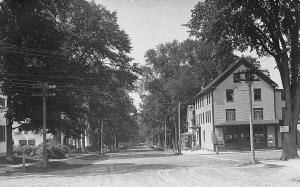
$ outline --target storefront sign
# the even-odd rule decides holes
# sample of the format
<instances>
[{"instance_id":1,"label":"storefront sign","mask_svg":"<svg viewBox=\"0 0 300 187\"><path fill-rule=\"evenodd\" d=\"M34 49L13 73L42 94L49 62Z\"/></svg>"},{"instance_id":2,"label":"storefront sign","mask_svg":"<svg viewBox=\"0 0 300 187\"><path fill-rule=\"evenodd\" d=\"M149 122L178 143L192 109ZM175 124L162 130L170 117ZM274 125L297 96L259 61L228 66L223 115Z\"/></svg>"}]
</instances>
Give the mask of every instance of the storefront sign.
<instances>
[{"instance_id":1,"label":"storefront sign","mask_svg":"<svg viewBox=\"0 0 300 187\"><path fill-rule=\"evenodd\" d=\"M280 126L280 132L289 132L289 126Z\"/></svg>"}]
</instances>

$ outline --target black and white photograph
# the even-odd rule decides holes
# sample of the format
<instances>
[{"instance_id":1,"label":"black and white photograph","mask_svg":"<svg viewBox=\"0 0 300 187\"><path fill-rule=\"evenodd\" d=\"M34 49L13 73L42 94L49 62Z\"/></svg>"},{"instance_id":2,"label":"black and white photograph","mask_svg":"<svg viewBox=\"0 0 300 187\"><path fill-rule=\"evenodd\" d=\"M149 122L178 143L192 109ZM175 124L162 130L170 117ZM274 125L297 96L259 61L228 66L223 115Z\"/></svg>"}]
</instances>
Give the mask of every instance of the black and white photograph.
<instances>
[{"instance_id":1,"label":"black and white photograph","mask_svg":"<svg viewBox=\"0 0 300 187\"><path fill-rule=\"evenodd\" d=\"M300 0L0 0L0 187L283 187L300 187Z\"/></svg>"}]
</instances>

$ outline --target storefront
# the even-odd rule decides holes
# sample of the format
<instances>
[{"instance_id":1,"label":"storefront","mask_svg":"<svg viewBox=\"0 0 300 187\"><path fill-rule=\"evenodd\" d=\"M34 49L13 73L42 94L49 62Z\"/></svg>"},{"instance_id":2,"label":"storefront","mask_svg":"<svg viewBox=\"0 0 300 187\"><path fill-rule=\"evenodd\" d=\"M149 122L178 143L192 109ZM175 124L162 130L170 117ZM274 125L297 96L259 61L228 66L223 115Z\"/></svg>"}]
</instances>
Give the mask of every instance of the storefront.
<instances>
[{"instance_id":1,"label":"storefront","mask_svg":"<svg viewBox=\"0 0 300 187\"><path fill-rule=\"evenodd\" d=\"M249 124L237 124L233 125L224 125L216 127L217 143L219 144L223 144L225 150L250 150L250 129ZM275 148L282 147L282 142L281 134L277 131L279 131L279 123L277 124L254 124L253 127L254 149L269 148Z\"/></svg>"}]
</instances>

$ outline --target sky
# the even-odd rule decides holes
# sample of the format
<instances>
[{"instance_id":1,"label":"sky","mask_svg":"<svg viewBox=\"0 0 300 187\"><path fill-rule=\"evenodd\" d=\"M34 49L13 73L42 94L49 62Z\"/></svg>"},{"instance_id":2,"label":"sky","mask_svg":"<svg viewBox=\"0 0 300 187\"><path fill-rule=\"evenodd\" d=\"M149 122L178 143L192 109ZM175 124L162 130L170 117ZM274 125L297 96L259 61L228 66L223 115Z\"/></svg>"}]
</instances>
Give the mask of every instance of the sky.
<instances>
[{"instance_id":1,"label":"sky","mask_svg":"<svg viewBox=\"0 0 300 187\"><path fill-rule=\"evenodd\" d=\"M191 17L191 11L199 0L95 0L96 4L101 4L111 11L116 11L120 28L124 30L130 37L133 49L130 56L134 58L134 63L145 64L144 55L147 50L154 48L159 44L175 40L182 41L189 37L188 29L182 25L189 21ZM261 62L261 68L270 70L271 78L282 88L279 73L275 68L275 64L272 58L265 57L259 59ZM138 106L141 100L137 94L134 93L130 95L134 98L134 104L139 108ZM245 52L236 54L257 57L256 53Z\"/></svg>"}]
</instances>

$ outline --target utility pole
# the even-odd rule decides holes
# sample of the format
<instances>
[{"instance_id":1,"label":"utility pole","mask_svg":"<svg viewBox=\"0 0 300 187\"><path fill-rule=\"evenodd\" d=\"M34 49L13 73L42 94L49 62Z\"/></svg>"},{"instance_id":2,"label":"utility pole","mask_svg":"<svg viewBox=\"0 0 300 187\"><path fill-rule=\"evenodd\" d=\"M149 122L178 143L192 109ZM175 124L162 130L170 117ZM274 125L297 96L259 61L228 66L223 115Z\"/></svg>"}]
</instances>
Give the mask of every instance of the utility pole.
<instances>
[{"instance_id":1,"label":"utility pole","mask_svg":"<svg viewBox=\"0 0 300 187\"><path fill-rule=\"evenodd\" d=\"M180 121L181 123L180 114L180 110L181 104L179 101L178 106L178 154L181 155L182 154L181 151L181 126Z\"/></svg>"},{"instance_id":2,"label":"utility pole","mask_svg":"<svg viewBox=\"0 0 300 187\"><path fill-rule=\"evenodd\" d=\"M165 115L164 124L164 147L167 148L167 126L166 117Z\"/></svg>"},{"instance_id":3,"label":"utility pole","mask_svg":"<svg viewBox=\"0 0 300 187\"><path fill-rule=\"evenodd\" d=\"M48 167L47 149L46 130L46 83L43 83L42 86L42 92L43 108L43 167L46 168Z\"/></svg>"},{"instance_id":4,"label":"utility pole","mask_svg":"<svg viewBox=\"0 0 300 187\"><path fill-rule=\"evenodd\" d=\"M57 87L54 85L49 85L45 82L42 83L36 87L33 87L37 89L37 93L33 92L32 96L37 96L42 97L43 109L43 116L42 114L43 120L42 119L43 125L42 132L43 138L42 151L43 158L43 162L42 166L45 168L49 167L48 166L47 149L46 128L47 130L46 119L46 97L49 96L55 96L55 92L49 92L49 89L54 89ZM41 89L41 93L40 91Z\"/></svg>"},{"instance_id":5,"label":"utility pole","mask_svg":"<svg viewBox=\"0 0 300 187\"><path fill-rule=\"evenodd\" d=\"M255 163L255 154L254 147L253 130L253 115L252 98L252 85L253 81L259 81L259 79L255 79L255 76L254 76L256 69L249 69L247 70L242 72L238 72L239 76L239 80L241 81L245 81L245 84L246 82L248 88L249 102L249 114L250 112L249 119L250 117L249 121L250 127L249 125L250 131L250 148L251 152L250 157L250 161L251 163ZM242 74L244 75L244 79L241 79L240 76Z\"/></svg>"},{"instance_id":6,"label":"utility pole","mask_svg":"<svg viewBox=\"0 0 300 187\"><path fill-rule=\"evenodd\" d=\"M251 152L250 159L251 163L255 163L255 155L254 148L253 131L253 114L252 109L253 111L252 102L252 93L251 86L252 82L250 81L247 82L248 87L249 101L250 118L249 120L250 122L250 146Z\"/></svg>"},{"instance_id":7,"label":"utility pole","mask_svg":"<svg viewBox=\"0 0 300 187\"><path fill-rule=\"evenodd\" d=\"M103 126L104 120L102 119L100 127L100 154L103 154Z\"/></svg>"}]
</instances>

